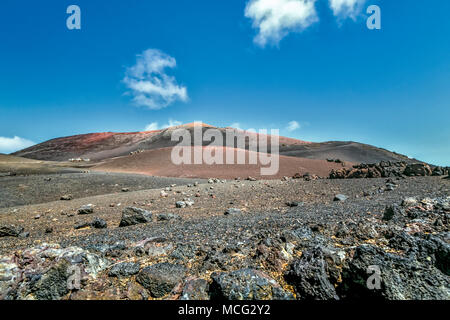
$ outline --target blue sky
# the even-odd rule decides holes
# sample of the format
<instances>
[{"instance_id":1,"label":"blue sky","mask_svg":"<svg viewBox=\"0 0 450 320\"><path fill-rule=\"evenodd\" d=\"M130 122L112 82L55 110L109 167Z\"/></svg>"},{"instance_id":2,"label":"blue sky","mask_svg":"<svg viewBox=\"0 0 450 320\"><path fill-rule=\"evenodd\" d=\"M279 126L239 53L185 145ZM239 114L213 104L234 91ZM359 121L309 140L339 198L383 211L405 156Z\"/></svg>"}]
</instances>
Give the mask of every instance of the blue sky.
<instances>
[{"instance_id":1,"label":"blue sky","mask_svg":"<svg viewBox=\"0 0 450 320\"><path fill-rule=\"evenodd\" d=\"M334 0L334 8L328 0L230 1L197 0L193 1L44 0L38 1L2 0L0 7L0 152L9 152L33 142L37 143L56 137L100 131L138 131L171 123L201 121L219 126L238 124L242 128L279 128L282 135L310 141L351 140L371 144L436 164L450 165L450 36L450 1ZM369 30L366 26L366 8L373 3L381 7L381 30ZM81 30L67 30L67 7L73 3L81 7ZM365 2L353 11L344 5L355 1Z\"/></svg>"}]
</instances>

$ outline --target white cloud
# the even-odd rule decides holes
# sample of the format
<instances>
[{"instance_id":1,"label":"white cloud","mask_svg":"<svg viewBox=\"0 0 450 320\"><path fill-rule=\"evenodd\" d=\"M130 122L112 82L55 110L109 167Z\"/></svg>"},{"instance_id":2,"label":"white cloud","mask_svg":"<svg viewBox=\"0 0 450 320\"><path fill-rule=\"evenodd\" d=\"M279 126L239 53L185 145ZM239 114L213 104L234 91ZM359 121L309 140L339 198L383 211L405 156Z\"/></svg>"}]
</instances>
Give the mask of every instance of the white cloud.
<instances>
[{"instance_id":1,"label":"white cloud","mask_svg":"<svg viewBox=\"0 0 450 320\"><path fill-rule=\"evenodd\" d=\"M157 130L159 129L158 124L158 122L154 122L150 124L149 124L145 127L144 131L152 131Z\"/></svg>"},{"instance_id":2,"label":"white cloud","mask_svg":"<svg viewBox=\"0 0 450 320\"><path fill-rule=\"evenodd\" d=\"M4 153L8 154L17 151L27 148L35 144L35 143L29 140L15 136L15 137L11 138L5 137L0 137L0 153Z\"/></svg>"},{"instance_id":3,"label":"white cloud","mask_svg":"<svg viewBox=\"0 0 450 320\"><path fill-rule=\"evenodd\" d=\"M241 130L241 124L237 122L235 122L231 124L230 127L231 128L237 129Z\"/></svg>"},{"instance_id":4,"label":"white cloud","mask_svg":"<svg viewBox=\"0 0 450 320\"><path fill-rule=\"evenodd\" d=\"M268 43L277 45L281 40L291 32L300 32L319 20L316 12L315 3L318 0L250 0L247 4L245 10L245 16L253 20L253 27L259 29L258 33L254 39L255 43L263 47Z\"/></svg>"},{"instance_id":5,"label":"white cloud","mask_svg":"<svg viewBox=\"0 0 450 320\"><path fill-rule=\"evenodd\" d=\"M361 13L362 8L366 0L329 0L329 4L335 16L336 16L343 19L348 18L355 20L357 16Z\"/></svg>"},{"instance_id":6,"label":"white cloud","mask_svg":"<svg viewBox=\"0 0 450 320\"><path fill-rule=\"evenodd\" d=\"M186 101L188 100L187 88L178 84L175 78L166 74L166 69L169 68L171 69L176 67L176 60L172 57L157 49L149 49L137 56L137 60L135 65L127 69L125 78L123 80L133 98L134 103L139 106L143 106L155 110L164 108L177 100Z\"/></svg>"},{"instance_id":7,"label":"white cloud","mask_svg":"<svg viewBox=\"0 0 450 320\"><path fill-rule=\"evenodd\" d=\"M182 125L182 122L176 120L170 119L169 119L168 123L163 125L159 126L158 122L154 122L149 124L145 127L144 131L151 131L163 129L176 126Z\"/></svg>"},{"instance_id":8,"label":"white cloud","mask_svg":"<svg viewBox=\"0 0 450 320\"><path fill-rule=\"evenodd\" d=\"M301 127L299 123L296 121L293 121L289 122L287 127L287 131L291 132L296 130L300 128Z\"/></svg>"}]
</instances>

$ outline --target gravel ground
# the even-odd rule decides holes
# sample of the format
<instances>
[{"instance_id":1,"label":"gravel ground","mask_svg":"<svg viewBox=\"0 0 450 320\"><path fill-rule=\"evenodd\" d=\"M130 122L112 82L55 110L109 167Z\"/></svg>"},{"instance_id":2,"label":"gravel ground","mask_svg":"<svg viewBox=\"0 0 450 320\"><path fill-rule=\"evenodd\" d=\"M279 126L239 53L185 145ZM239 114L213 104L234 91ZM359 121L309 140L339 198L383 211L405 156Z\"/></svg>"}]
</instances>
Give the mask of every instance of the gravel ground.
<instances>
[{"instance_id":1,"label":"gravel ground","mask_svg":"<svg viewBox=\"0 0 450 320\"><path fill-rule=\"evenodd\" d=\"M0 237L0 254L7 255L47 243L57 243L63 248L76 246L105 258L114 265L125 262L138 265L129 266L129 270L140 270L138 276L128 275L125 280L111 278L106 271L94 280L86 282L83 290L58 296L64 299L142 299L155 298L178 299L184 295L189 298L250 298L254 299L297 298L331 299L361 294L356 274L367 264L387 264L381 297L389 299L450 299L449 250L449 213L439 203L447 203L450 195L450 180L439 177L410 177L412 178L342 180L234 181L200 184L196 186L178 185L165 191L168 196L161 196L162 189L147 190L95 196L67 201L58 201L26 206L0 209L0 225L21 225L29 234L28 238ZM152 222L119 228L123 209L129 205L153 212ZM251 296L242 296L253 283L249 279L257 278L264 271L261 281L268 277L275 280L277 287L264 296L256 292ZM414 197L420 201L413 209L405 208L388 221L383 218L387 207L401 204L406 197ZM181 274L186 270L186 277L157 280L163 282L156 290L151 284L158 275L172 269ZM106 229L83 228L75 230L75 224L91 222L95 216L102 219L109 225ZM87 215L77 215L77 209L86 204L94 205L94 213ZM201 284L201 280L208 284L201 296L196 296L188 289ZM177 214L178 219L157 222L158 214ZM177 209L176 202L194 200L194 205ZM227 281L241 285L240 289L228 291ZM344 201L333 201L337 193L349 197ZM230 208L239 209L230 215L223 215ZM168 280L171 290L161 292ZM287 202L298 202L298 206L290 207ZM142 245L146 253L135 251ZM427 205L429 197L435 205ZM175 286L182 279L187 282ZM371 259L364 258L368 251Z\"/></svg>"},{"instance_id":2,"label":"gravel ground","mask_svg":"<svg viewBox=\"0 0 450 320\"><path fill-rule=\"evenodd\" d=\"M160 188L175 184L182 184L193 183L194 179L155 177L133 174L110 173L96 172L87 172L85 173L74 173L42 175L10 176L0 177L0 208L19 206L56 201L63 195L71 195L75 199L96 195L117 193L121 192L122 188L127 188L131 191Z\"/></svg>"}]
</instances>

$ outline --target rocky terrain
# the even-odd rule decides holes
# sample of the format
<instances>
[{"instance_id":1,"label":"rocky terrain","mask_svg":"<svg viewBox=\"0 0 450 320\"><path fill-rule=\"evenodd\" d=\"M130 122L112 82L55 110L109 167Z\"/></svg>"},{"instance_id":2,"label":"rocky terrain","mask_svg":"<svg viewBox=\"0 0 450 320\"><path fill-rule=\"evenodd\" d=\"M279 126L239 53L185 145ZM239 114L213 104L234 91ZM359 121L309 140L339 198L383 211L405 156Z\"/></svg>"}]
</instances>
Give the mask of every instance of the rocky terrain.
<instances>
[{"instance_id":1,"label":"rocky terrain","mask_svg":"<svg viewBox=\"0 0 450 320\"><path fill-rule=\"evenodd\" d=\"M443 176L426 176L349 179L322 179L309 175L267 181L248 179L225 181L220 179L168 185L162 188L123 192L0 209L0 298L5 299L207 299L213 300L234 299L327 299L450 299L450 247L449 243L450 181Z\"/></svg>"},{"instance_id":2,"label":"rocky terrain","mask_svg":"<svg viewBox=\"0 0 450 320\"><path fill-rule=\"evenodd\" d=\"M99 299L135 300L348 300L363 299L406 300L450 300L450 191L449 168L433 166L380 148L354 142L334 142L314 143L280 137L280 171L268 180L259 175L262 165L174 165L169 157L175 143L169 137L178 126L162 130L132 133L97 133L54 139L10 155L0 155L0 300L76 300ZM244 153L248 158L251 152L246 142ZM192 148L219 148L204 144ZM180 126L192 131L192 124ZM202 130L214 127L203 124Z\"/></svg>"}]
</instances>

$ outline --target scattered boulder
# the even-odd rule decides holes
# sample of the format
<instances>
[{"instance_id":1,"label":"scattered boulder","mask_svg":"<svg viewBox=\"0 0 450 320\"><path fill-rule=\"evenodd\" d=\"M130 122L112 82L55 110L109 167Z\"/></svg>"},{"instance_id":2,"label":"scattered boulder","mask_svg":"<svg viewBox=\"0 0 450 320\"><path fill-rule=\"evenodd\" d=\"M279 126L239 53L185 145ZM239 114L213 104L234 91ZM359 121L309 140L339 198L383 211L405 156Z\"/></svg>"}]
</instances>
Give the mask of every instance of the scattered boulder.
<instances>
[{"instance_id":1,"label":"scattered boulder","mask_svg":"<svg viewBox=\"0 0 450 320\"><path fill-rule=\"evenodd\" d=\"M0 238L3 237L19 237L22 233L23 235L24 228L20 226L8 225L4 225L0 226Z\"/></svg>"},{"instance_id":2,"label":"scattered boulder","mask_svg":"<svg viewBox=\"0 0 450 320\"><path fill-rule=\"evenodd\" d=\"M417 206L418 204L418 202L416 198L410 197L406 197L408 198L403 199L401 205L404 207L408 207L406 208Z\"/></svg>"},{"instance_id":3,"label":"scattered boulder","mask_svg":"<svg viewBox=\"0 0 450 320\"><path fill-rule=\"evenodd\" d=\"M31 248L16 252L8 256L0 256L0 268L1 272L0 283L0 300L57 300L65 298L68 293L72 290L79 290L90 279L94 279L100 272L108 267L108 261L98 256L78 247L74 247L62 248L58 245L52 244L43 244L40 246ZM78 280L74 280L74 275L78 275Z\"/></svg>"},{"instance_id":4,"label":"scattered boulder","mask_svg":"<svg viewBox=\"0 0 450 320\"><path fill-rule=\"evenodd\" d=\"M224 215L237 215L242 213L243 212L239 209L235 208L230 208L225 211Z\"/></svg>"},{"instance_id":5,"label":"scattered boulder","mask_svg":"<svg viewBox=\"0 0 450 320\"><path fill-rule=\"evenodd\" d=\"M160 221L167 221L180 219L180 216L172 213L162 213L157 215L157 220Z\"/></svg>"},{"instance_id":6,"label":"scattered boulder","mask_svg":"<svg viewBox=\"0 0 450 320\"><path fill-rule=\"evenodd\" d=\"M176 207L179 208L183 208L190 207L194 205L194 201L192 201L192 200L188 198L183 201L180 201L176 202Z\"/></svg>"},{"instance_id":7,"label":"scattered boulder","mask_svg":"<svg viewBox=\"0 0 450 320\"><path fill-rule=\"evenodd\" d=\"M93 214L94 212L94 206L91 204L87 204L89 205L84 205L78 209L78 214L80 215L84 215Z\"/></svg>"},{"instance_id":8,"label":"scattered boulder","mask_svg":"<svg viewBox=\"0 0 450 320\"><path fill-rule=\"evenodd\" d=\"M78 230L81 229L91 227L98 229L102 229L107 228L107 222L102 219L97 217L91 222L81 222L75 225L74 229Z\"/></svg>"},{"instance_id":9,"label":"scattered boulder","mask_svg":"<svg viewBox=\"0 0 450 320\"><path fill-rule=\"evenodd\" d=\"M136 278L137 282L147 289L152 297L160 298L170 293L177 284L182 281L185 275L187 270L183 266L169 263L165 262L166 263L160 263L147 267L140 271Z\"/></svg>"},{"instance_id":10,"label":"scattered boulder","mask_svg":"<svg viewBox=\"0 0 450 320\"><path fill-rule=\"evenodd\" d=\"M250 269L242 269L230 272L214 273L211 276L212 282L210 286L210 292L212 300L267 300L288 300L293 299L293 295L290 293L285 291L276 281L260 270Z\"/></svg>"},{"instance_id":11,"label":"scattered boulder","mask_svg":"<svg viewBox=\"0 0 450 320\"><path fill-rule=\"evenodd\" d=\"M166 191L162 190L160 193L160 197L164 198L167 197L168 197L168 193Z\"/></svg>"},{"instance_id":12,"label":"scattered boulder","mask_svg":"<svg viewBox=\"0 0 450 320\"><path fill-rule=\"evenodd\" d=\"M69 194L70 195L65 195L61 196L60 200L65 201L69 201L73 199L73 196Z\"/></svg>"},{"instance_id":13,"label":"scattered boulder","mask_svg":"<svg viewBox=\"0 0 450 320\"><path fill-rule=\"evenodd\" d=\"M74 229L76 229L77 230L86 228L91 227L91 223L89 222L79 222L81 223L77 223L74 227Z\"/></svg>"},{"instance_id":14,"label":"scattered boulder","mask_svg":"<svg viewBox=\"0 0 450 320\"><path fill-rule=\"evenodd\" d=\"M342 202L347 200L348 198L347 196L342 194L339 194L335 196L333 200L336 201L340 201Z\"/></svg>"},{"instance_id":15,"label":"scattered boulder","mask_svg":"<svg viewBox=\"0 0 450 320\"><path fill-rule=\"evenodd\" d=\"M416 163L412 164L408 164L404 170L404 174L407 176L430 176L432 173L430 166L426 164L422 163Z\"/></svg>"},{"instance_id":16,"label":"scattered boulder","mask_svg":"<svg viewBox=\"0 0 450 320\"><path fill-rule=\"evenodd\" d=\"M111 277L117 277L119 278L124 277L128 277L136 274L139 273L140 268L140 264L138 263L127 262L123 262L117 264L112 267L108 274Z\"/></svg>"},{"instance_id":17,"label":"scattered boulder","mask_svg":"<svg viewBox=\"0 0 450 320\"><path fill-rule=\"evenodd\" d=\"M432 170L432 176L443 176L447 173L446 172L445 168L438 166L436 167Z\"/></svg>"},{"instance_id":18,"label":"scattered boulder","mask_svg":"<svg viewBox=\"0 0 450 320\"><path fill-rule=\"evenodd\" d=\"M208 281L198 278L193 278L186 280L180 299L181 300L208 300L209 296L208 292L209 286Z\"/></svg>"},{"instance_id":19,"label":"scattered boulder","mask_svg":"<svg viewBox=\"0 0 450 320\"><path fill-rule=\"evenodd\" d=\"M122 217L120 222L119 227L124 227L143 223L147 223L152 221L152 213L149 211L143 209L132 207L128 207L124 209L122 213Z\"/></svg>"},{"instance_id":20,"label":"scattered boulder","mask_svg":"<svg viewBox=\"0 0 450 320\"><path fill-rule=\"evenodd\" d=\"M103 229L107 228L107 224L106 221L100 218L96 217L91 224L93 228L99 229Z\"/></svg>"},{"instance_id":21,"label":"scattered boulder","mask_svg":"<svg viewBox=\"0 0 450 320\"><path fill-rule=\"evenodd\" d=\"M403 215L404 213L403 211L398 205L394 204L395 205L387 206L385 209L383 217L383 220L388 221L392 220L395 217L399 217Z\"/></svg>"},{"instance_id":22,"label":"scattered boulder","mask_svg":"<svg viewBox=\"0 0 450 320\"><path fill-rule=\"evenodd\" d=\"M287 202L286 201L286 205L289 207L298 207L303 205L303 202L291 201Z\"/></svg>"},{"instance_id":23,"label":"scattered boulder","mask_svg":"<svg viewBox=\"0 0 450 320\"><path fill-rule=\"evenodd\" d=\"M285 276L287 281L294 286L299 299L313 300L338 300L339 298L336 292L333 284L329 281L329 277L327 273L328 269L328 265L324 258L324 253L322 247L315 247L304 252L301 258L293 262L290 269Z\"/></svg>"},{"instance_id":24,"label":"scattered boulder","mask_svg":"<svg viewBox=\"0 0 450 320\"><path fill-rule=\"evenodd\" d=\"M345 299L363 299L374 298L394 300L446 300L450 299L450 281L448 277L431 265L426 265L417 261L414 257L405 257L386 252L380 248L372 245L365 244L356 248L353 257L343 269L342 276L342 284L339 288L339 291ZM379 283L378 287L375 285Z\"/></svg>"}]
</instances>

